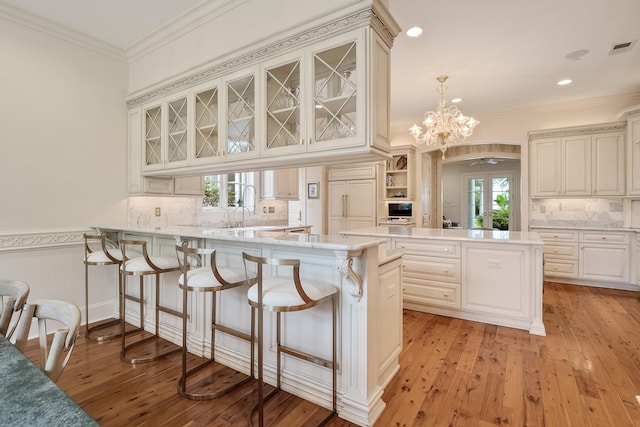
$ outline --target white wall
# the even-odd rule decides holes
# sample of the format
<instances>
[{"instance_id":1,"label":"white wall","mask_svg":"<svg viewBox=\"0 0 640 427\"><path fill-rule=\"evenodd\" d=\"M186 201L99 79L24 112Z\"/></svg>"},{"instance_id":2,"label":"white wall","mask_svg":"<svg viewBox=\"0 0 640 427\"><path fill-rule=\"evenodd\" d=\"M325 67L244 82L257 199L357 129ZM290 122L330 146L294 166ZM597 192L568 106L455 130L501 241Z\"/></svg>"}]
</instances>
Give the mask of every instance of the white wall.
<instances>
[{"instance_id":1,"label":"white wall","mask_svg":"<svg viewBox=\"0 0 640 427\"><path fill-rule=\"evenodd\" d=\"M81 43L73 43L57 34L49 34L0 15L0 51L3 55L0 70L0 201L0 278L26 280L31 288L30 300L41 298L57 298L71 301L84 309L84 275L79 231L92 224L118 222L126 220L127 174L127 109L124 100L127 82L127 65L124 59L89 49ZM97 301L94 312L98 318L110 315L116 299L115 272L104 270L96 273L92 301ZM55 236L46 235L54 230L60 230Z\"/></svg>"},{"instance_id":2,"label":"white wall","mask_svg":"<svg viewBox=\"0 0 640 427\"><path fill-rule=\"evenodd\" d=\"M0 199L3 207L0 222L0 231L76 227L83 227L93 223L125 218L127 189L126 105L124 101L127 73L126 63L113 58L27 28L0 17L0 51L2 55L0 74L2 89L0 140Z\"/></svg>"}]
</instances>

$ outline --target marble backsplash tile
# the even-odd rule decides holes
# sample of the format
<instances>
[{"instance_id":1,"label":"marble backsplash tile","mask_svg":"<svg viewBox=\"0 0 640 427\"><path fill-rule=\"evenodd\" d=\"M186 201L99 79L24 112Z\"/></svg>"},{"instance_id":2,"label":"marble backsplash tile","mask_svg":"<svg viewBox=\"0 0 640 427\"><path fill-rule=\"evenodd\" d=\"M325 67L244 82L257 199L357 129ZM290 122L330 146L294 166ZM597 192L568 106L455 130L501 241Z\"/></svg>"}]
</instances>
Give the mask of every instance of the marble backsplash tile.
<instances>
[{"instance_id":1,"label":"marble backsplash tile","mask_svg":"<svg viewBox=\"0 0 640 427\"><path fill-rule=\"evenodd\" d=\"M157 197L142 196L128 198L128 225L137 227L186 226L225 227L228 221L237 223L242 217L242 208L219 209L215 208L202 208L202 197ZM270 200L260 200L254 209L244 210L244 225L283 225L288 223L288 210L286 201ZM155 215L156 208L160 208L160 216ZM274 213L269 213L269 208L273 209Z\"/></svg>"},{"instance_id":2,"label":"marble backsplash tile","mask_svg":"<svg viewBox=\"0 0 640 427\"><path fill-rule=\"evenodd\" d=\"M535 227L562 227L609 228L622 228L624 223L623 212L623 199L579 198L581 199L536 199L532 201L532 207L530 215L530 226Z\"/></svg>"}]
</instances>

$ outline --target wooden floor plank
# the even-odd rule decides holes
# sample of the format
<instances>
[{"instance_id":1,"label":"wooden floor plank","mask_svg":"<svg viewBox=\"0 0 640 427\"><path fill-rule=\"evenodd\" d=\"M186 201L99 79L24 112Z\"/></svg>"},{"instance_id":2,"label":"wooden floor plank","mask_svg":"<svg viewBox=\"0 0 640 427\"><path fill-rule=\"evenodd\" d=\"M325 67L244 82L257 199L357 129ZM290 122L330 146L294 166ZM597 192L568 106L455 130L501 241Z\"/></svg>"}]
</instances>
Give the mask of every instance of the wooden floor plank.
<instances>
[{"instance_id":1,"label":"wooden floor plank","mask_svg":"<svg viewBox=\"0 0 640 427\"><path fill-rule=\"evenodd\" d=\"M637 292L568 285L546 282L544 289L544 320L547 337L532 336L526 331L472 322L408 310L403 313L403 347L400 358L400 370L387 387L383 395L386 406L375 427L432 426L469 426L476 427L513 426L523 427L558 426L640 427L640 405L634 398L640 391L640 299ZM134 366L119 361L120 340L98 343L79 337L71 360L58 384L104 427L134 426L208 426L243 426L247 424L247 413L255 401L255 383L250 383L214 401L191 401L178 396L176 383L180 373L180 354L146 364ZM279 426L306 426L320 420L329 411L281 391L267 406L268 418ZM331 427L351 427L355 425L335 417L327 425ZM34 360L38 357L34 342L30 344L27 354ZM223 377L225 368L221 367L210 373ZM189 363L196 363L202 359L190 354ZM205 384L212 379L203 378L201 383Z\"/></svg>"}]
</instances>

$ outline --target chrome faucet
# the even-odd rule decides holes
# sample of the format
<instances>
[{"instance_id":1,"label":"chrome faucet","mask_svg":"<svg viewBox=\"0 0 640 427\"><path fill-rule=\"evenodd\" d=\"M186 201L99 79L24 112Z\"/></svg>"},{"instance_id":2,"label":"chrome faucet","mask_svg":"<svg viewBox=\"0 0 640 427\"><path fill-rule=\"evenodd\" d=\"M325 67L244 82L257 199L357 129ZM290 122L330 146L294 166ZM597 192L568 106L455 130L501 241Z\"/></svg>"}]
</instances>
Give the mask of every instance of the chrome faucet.
<instances>
[{"instance_id":1,"label":"chrome faucet","mask_svg":"<svg viewBox=\"0 0 640 427\"><path fill-rule=\"evenodd\" d=\"M241 219L238 226L244 226L245 219L244 216L245 208L249 214L251 213L250 209L246 205L246 192L249 188L253 189L254 199L253 197L254 209L255 210L256 189L254 185L246 185L242 191L240 202L241 205L235 208L233 214L234 220L235 222L235 214L238 209L241 209L242 214Z\"/></svg>"}]
</instances>

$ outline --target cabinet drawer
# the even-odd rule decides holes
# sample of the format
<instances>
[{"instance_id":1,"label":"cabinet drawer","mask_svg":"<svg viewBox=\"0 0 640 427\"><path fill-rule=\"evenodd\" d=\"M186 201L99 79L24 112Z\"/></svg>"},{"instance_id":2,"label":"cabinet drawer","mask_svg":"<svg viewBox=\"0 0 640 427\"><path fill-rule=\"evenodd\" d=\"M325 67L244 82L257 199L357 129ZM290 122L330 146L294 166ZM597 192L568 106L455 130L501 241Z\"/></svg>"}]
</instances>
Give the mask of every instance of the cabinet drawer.
<instances>
[{"instance_id":1,"label":"cabinet drawer","mask_svg":"<svg viewBox=\"0 0 640 427\"><path fill-rule=\"evenodd\" d=\"M578 259L579 252L578 251L578 244L563 244L553 242L555 243L549 244L545 243L543 246L543 252L545 256L556 257L568 258L573 259Z\"/></svg>"},{"instance_id":2,"label":"cabinet drawer","mask_svg":"<svg viewBox=\"0 0 640 427\"><path fill-rule=\"evenodd\" d=\"M437 242L413 239L414 240L395 240L395 249L400 249L406 254L413 254L418 255L442 257L459 258L461 251L461 247L460 243L450 242Z\"/></svg>"},{"instance_id":3,"label":"cabinet drawer","mask_svg":"<svg viewBox=\"0 0 640 427\"><path fill-rule=\"evenodd\" d=\"M544 272L545 276L568 277L578 278L578 261L566 260L546 259L544 265Z\"/></svg>"},{"instance_id":4,"label":"cabinet drawer","mask_svg":"<svg viewBox=\"0 0 640 427\"><path fill-rule=\"evenodd\" d=\"M586 243L598 243L629 244L630 240L629 237L629 233L623 232L611 232L593 231L595 232L587 231L582 231L580 235L580 241Z\"/></svg>"},{"instance_id":5,"label":"cabinet drawer","mask_svg":"<svg viewBox=\"0 0 640 427\"><path fill-rule=\"evenodd\" d=\"M404 280L403 285L403 300L410 303L436 305L447 307L460 308L460 286L458 285L445 283Z\"/></svg>"},{"instance_id":6,"label":"cabinet drawer","mask_svg":"<svg viewBox=\"0 0 640 427\"><path fill-rule=\"evenodd\" d=\"M562 230L534 230L542 239L544 241L571 241L578 242L578 231Z\"/></svg>"},{"instance_id":7,"label":"cabinet drawer","mask_svg":"<svg viewBox=\"0 0 640 427\"><path fill-rule=\"evenodd\" d=\"M405 278L432 280L456 283L460 283L461 271L461 265L459 260L453 259L434 258L405 254L403 257L403 264L404 268L403 273Z\"/></svg>"}]
</instances>

